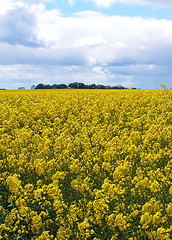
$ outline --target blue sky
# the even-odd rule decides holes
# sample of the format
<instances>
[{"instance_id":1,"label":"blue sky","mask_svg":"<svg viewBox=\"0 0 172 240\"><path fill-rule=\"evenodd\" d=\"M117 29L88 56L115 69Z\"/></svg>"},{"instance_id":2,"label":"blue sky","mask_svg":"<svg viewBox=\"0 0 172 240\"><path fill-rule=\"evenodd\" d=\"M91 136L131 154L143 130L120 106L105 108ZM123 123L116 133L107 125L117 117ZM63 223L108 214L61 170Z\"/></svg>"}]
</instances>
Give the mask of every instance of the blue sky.
<instances>
[{"instance_id":1,"label":"blue sky","mask_svg":"<svg viewBox=\"0 0 172 240\"><path fill-rule=\"evenodd\" d=\"M114 4L110 5L109 7L97 6L94 1L86 1L78 0L74 1L72 5L69 4L67 0L61 0L59 1L55 1L47 3L46 4L46 8L50 10L54 8L59 8L64 15L69 15L76 12L85 11L89 11L89 10L101 12L104 14L110 15L131 16L131 17L138 16L142 17L147 18L166 19L172 20L172 4L171 7L167 5L167 6L153 5L147 4L143 5L137 4L133 4L129 3L129 4L122 3L119 1Z\"/></svg>"},{"instance_id":2,"label":"blue sky","mask_svg":"<svg viewBox=\"0 0 172 240\"><path fill-rule=\"evenodd\" d=\"M68 84L75 81L82 82L86 84L94 83L114 86L119 84L129 88L131 87L142 88L160 88L161 83L167 84L168 89L172 84L172 0L166 0L71 0L0 0L0 88L13 89L17 89L21 87L29 88L40 83L46 84L63 83Z\"/></svg>"}]
</instances>

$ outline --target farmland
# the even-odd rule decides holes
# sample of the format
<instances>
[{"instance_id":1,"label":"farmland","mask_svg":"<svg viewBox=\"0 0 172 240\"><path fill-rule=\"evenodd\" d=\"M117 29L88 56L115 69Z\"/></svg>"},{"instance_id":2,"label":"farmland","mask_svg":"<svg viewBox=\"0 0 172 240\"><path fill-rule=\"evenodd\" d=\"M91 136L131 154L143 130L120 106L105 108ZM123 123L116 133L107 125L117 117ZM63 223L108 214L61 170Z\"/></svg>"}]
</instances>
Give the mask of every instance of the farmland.
<instances>
[{"instance_id":1,"label":"farmland","mask_svg":"<svg viewBox=\"0 0 172 240\"><path fill-rule=\"evenodd\" d=\"M172 90L68 90L46 90L0 91L0 239L7 240L35 240L61 240L65 239L76 240L104 240L108 239L139 240L168 240L172 239L172 124Z\"/></svg>"}]
</instances>

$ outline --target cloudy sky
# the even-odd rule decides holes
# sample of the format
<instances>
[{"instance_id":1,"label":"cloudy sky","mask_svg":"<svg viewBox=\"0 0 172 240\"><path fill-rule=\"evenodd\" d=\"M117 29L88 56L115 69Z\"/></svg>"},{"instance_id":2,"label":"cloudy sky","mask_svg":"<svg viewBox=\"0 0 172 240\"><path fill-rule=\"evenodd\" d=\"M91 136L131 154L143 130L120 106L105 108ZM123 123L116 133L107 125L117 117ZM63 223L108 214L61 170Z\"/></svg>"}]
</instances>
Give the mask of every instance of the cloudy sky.
<instances>
[{"instance_id":1,"label":"cloudy sky","mask_svg":"<svg viewBox=\"0 0 172 240\"><path fill-rule=\"evenodd\" d=\"M17 89L21 87L29 88L33 85L41 83L45 84L64 83L68 84L75 81L87 84L95 83L114 86L119 84L126 87L147 88L160 88L161 83L165 84L169 88L172 84L172 0L0 0L0 88L13 89Z\"/></svg>"}]
</instances>

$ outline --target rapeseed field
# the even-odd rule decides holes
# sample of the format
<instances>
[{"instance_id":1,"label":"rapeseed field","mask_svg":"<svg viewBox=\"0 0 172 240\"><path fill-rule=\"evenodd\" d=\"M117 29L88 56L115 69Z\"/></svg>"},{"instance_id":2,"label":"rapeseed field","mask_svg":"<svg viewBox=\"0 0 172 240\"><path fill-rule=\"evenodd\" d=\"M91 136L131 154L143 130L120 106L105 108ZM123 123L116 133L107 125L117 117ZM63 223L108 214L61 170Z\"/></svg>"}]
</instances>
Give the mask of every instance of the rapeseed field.
<instances>
[{"instance_id":1,"label":"rapeseed field","mask_svg":"<svg viewBox=\"0 0 172 240\"><path fill-rule=\"evenodd\" d=\"M0 91L0 240L67 240L116 240L168 240L172 239L172 90L72 90L48 90Z\"/></svg>"}]
</instances>

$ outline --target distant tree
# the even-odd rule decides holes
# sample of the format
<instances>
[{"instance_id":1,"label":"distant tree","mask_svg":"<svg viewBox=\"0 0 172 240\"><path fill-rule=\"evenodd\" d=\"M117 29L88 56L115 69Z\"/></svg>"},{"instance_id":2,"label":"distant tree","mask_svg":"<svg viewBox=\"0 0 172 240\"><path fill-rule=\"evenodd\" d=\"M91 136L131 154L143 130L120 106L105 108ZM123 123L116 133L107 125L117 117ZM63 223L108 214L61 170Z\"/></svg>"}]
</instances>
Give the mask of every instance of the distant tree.
<instances>
[{"instance_id":1,"label":"distant tree","mask_svg":"<svg viewBox=\"0 0 172 240\"><path fill-rule=\"evenodd\" d=\"M83 83L78 83L78 88L81 89L85 89L86 87L87 86Z\"/></svg>"},{"instance_id":2,"label":"distant tree","mask_svg":"<svg viewBox=\"0 0 172 240\"><path fill-rule=\"evenodd\" d=\"M130 90L135 90L137 88L133 87L130 87Z\"/></svg>"},{"instance_id":3,"label":"distant tree","mask_svg":"<svg viewBox=\"0 0 172 240\"><path fill-rule=\"evenodd\" d=\"M58 85L57 84L53 84L52 87L52 89L58 89Z\"/></svg>"},{"instance_id":4,"label":"distant tree","mask_svg":"<svg viewBox=\"0 0 172 240\"><path fill-rule=\"evenodd\" d=\"M126 88L120 85L116 85L118 86L113 86L112 89L126 89Z\"/></svg>"},{"instance_id":5,"label":"distant tree","mask_svg":"<svg viewBox=\"0 0 172 240\"><path fill-rule=\"evenodd\" d=\"M70 88L78 89L79 87L79 83L77 82L73 82L75 83L71 83L67 86Z\"/></svg>"},{"instance_id":6,"label":"distant tree","mask_svg":"<svg viewBox=\"0 0 172 240\"><path fill-rule=\"evenodd\" d=\"M68 88L66 84L59 84L58 87L60 89L67 89Z\"/></svg>"},{"instance_id":7,"label":"distant tree","mask_svg":"<svg viewBox=\"0 0 172 240\"><path fill-rule=\"evenodd\" d=\"M44 85L44 89L52 89L52 86L48 84L49 85Z\"/></svg>"},{"instance_id":8,"label":"distant tree","mask_svg":"<svg viewBox=\"0 0 172 240\"><path fill-rule=\"evenodd\" d=\"M105 89L105 86L103 85L99 85L98 83L97 88L100 89Z\"/></svg>"},{"instance_id":9,"label":"distant tree","mask_svg":"<svg viewBox=\"0 0 172 240\"><path fill-rule=\"evenodd\" d=\"M51 88L54 89L64 89L68 88L66 84L53 84Z\"/></svg>"},{"instance_id":10,"label":"distant tree","mask_svg":"<svg viewBox=\"0 0 172 240\"><path fill-rule=\"evenodd\" d=\"M45 89L44 84L41 83L39 84L34 88L37 89L44 89L44 87Z\"/></svg>"},{"instance_id":11,"label":"distant tree","mask_svg":"<svg viewBox=\"0 0 172 240\"><path fill-rule=\"evenodd\" d=\"M126 88L120 85L117 85L117 89L124 89Z\"/></svg>"},{"instance_id":12,"label":"distant tree","mask_svg":"<svg viewBox=\"0 0 172 240\"><path fill-rule=\"evenodd\" d=\"M114 86L112 87L108 85L109 86L99 85L101 84L96 85L96 84L87 85L83 83L77 82L73 82L75 83L71 83L67 86L66 84L60 84L46 85L42 84L42 83L37 85L36 88L34 85L35 89L65 89L69 88L74 89L126 89L126 88L120 85Z\"/></svg>"},{"instance_id":13,"label":"distant tree","mask_svg":"<svg viewBox=\"0 0 172 240\"><path fill-rule=\"evenodd\" d=\"M106 89L112 89L112 87L108 85L109 86L105 86Z\"/></svg>"},{"instance_id":14,"label":"distant tree","mask_svg":"<svg viewBox=\"0 0 172 240\"><path fill-rule=\"evenodd\" d=\"M19 87L18 90L24 90L26 88L24 87Z\"/></svg>"},{"instance_id":15,"label":"distant tree","mask_svg":"<svg viewBox=\"0 0 172 240\"><path fill-rule=\"evenodd\" d=\"M96 89L97 87L97 85L96 84L95 84L88 85L88 88L91 89Z\"/></svg>"},{"instance_id":16,"label":"distant tree","mask_svg":"<svg viewBox=\"0 0 172 240\"><path fill-rule=\"evenodd\" d=\"M37 86L33 85L32 84L31 89L35 89L36 87Z\"/></svg>"}]
</instances>

